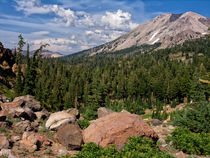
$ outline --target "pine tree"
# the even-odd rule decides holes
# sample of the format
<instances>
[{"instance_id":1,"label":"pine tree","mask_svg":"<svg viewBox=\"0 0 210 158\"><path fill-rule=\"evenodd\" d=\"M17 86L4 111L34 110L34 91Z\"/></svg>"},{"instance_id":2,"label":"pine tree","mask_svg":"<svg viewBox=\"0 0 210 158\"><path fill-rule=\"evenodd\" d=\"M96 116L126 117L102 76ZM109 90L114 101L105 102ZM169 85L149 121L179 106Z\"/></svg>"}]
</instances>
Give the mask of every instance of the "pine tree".
<instances>
[{"instance_id":1,"label":"pine tree","mask_svg":"<svg viewBox=\"0 0 210 158\"><path fill-rule=\"evenodd\" d=\"M15 94L16 96L20 96L22 94L23 88L22 78L20 77L22 77L21 66L21 56L23 49L23 47L25 43L23 38L21 34L17 37L19 38L18 46L18 50L17 54L16 59L18 65L18 69L17 73L15 86L14 91L15 89Z\"/></svg>"},{"instance_id":2,"label":"pine tree","mask_svg":"<svg viewBox=\"0 0 210 158\"><path fill-rule=\"evenodd\" d=\"M25 71L24 78L24 87L23 94L25 95L29 94L33 95L33 88L34 88L36 87L32 87L32 80L34 80L34 78L32 78L31 71L30 59L29 54L29 44L27 44L27 50L26 61L27 67Z\"/></svg>"},{"instance_id":3,"label":"pine tree","mask_svg":"<svg viewBox=\"0 0 210 158\"><path fill-rule=\"evenodd\" d=\"M201 86L201 83L199 81L199 74L196 69L193 75L193 78L191 82L191 87L189 93L191 101L197 102L198 101L203 101L205 100L205 96L204 91Z\"/></svg>"}]
</instances>

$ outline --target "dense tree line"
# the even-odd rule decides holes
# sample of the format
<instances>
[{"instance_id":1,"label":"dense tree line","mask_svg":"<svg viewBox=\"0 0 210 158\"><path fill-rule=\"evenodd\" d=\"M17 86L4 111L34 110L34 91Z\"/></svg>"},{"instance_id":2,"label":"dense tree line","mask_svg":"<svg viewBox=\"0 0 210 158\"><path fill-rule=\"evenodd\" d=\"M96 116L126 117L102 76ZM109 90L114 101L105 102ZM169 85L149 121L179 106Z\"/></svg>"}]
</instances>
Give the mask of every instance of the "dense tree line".
<instances>
[{"instance_id":1,"label":"dense tree line","mask_svg":"<svg viewBox=\"0 0 210 158\"><path fill-rule=\"evenodd\" d=\"M135 113L143 113L145 108L151 108L160 102L175 105L181 102L186 98L190 101L195 101L196 95L198 99L203 98L208 99L210 95L210 86L199 82L199 78L209 79L210 65L210 41L208 37L188 42L181 45L161 50L149 52L142 54L146 50L137 51L130 56L128 48L127 54L124 49L122 54L118 51L117 56L113 53L97 55L90 57L81 57L73 56L57 59L41 59L38 54L42 47L34 54L33 59L27 56L27 60L25 60L26 70L22 80L22 94L30 94L35 95L37 99L41 101L43 106L50 110L60 110L75 107L82 109L90 110L90 114L100 106L106 106L114 110L126 109ZM181 52L181 58L176 58L176 54Z\"/></svg>"}]
</instances>

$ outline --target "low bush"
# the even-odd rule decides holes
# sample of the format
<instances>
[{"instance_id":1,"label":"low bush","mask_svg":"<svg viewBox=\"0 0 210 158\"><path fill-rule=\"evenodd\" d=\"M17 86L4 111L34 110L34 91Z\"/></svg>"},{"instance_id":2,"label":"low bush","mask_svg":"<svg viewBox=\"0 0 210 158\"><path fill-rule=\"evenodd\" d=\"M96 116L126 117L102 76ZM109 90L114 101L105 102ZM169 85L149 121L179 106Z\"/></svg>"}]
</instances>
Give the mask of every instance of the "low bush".
<instances>
[{"instance_id":1,"label":"low bush","mask_svg":"<svg viewBox=\"0 0 210 158\"><path fill-rule=\"evenodd\" d=\"M87 120L80 120L78 121L80 128L84 130L85 129L90 125L90 122Z\"/></svg>"},{"instance_id":2,"label":"low bush","mask_svg":"<svg viewBox=\"0 0 210 158\"><path fill-rule=\"evenodd\" d=\"M193 132L199 133L200 132L204 132L209 133L210 131L210 103L208 102L200 102L202 103L197 103L193 105L182 110L177 111L171 114L171 116L172 124L176 126L186 127L190 129Z\"/></svg>"},{"instance_id":3,"label":"low bush","mask_svg":"<svg viewBox=\"0 0 210 158\"><path fill-rule=\"evenodd\" d=\"M139 137L136 138L130 138L129 143L125 145L122 151L117 151L115 147L114 146L108 147L103 148L99 146L94 143L89 143L83 146L82 149L74 158L129 158L151 158L149 157L158 158L171 158L172 156L167 153L158 151L158 147L155 142L152 141L145 138Z\"/></svg>"},{"instance_id":4,"label":"low bush","mask_svg":"<svg viewBox=\"0 0 210 158\"><path fill-rule=\"evenodd\" d=\"M199 133L194 133L189 130L189 129L181 127L179 127L172 132L171 136L167 137L167 141L172 141L175 148L178 149L182 150L184 153L200 155L210 155L210 134L208 133L203 133L205 132Z\"/></svg>"},{"instance_id":5,"label":"low bush","mask_svg":"<svg viewBox=\"0 0 210 158\"><path fill-rule=\"evenodd\" d=\"M97 119L97 110L92 108L89 106L86 107L82 109L80 109L80 112L85 119L88 120L93 120Z\"/></svg>"}]
</instances>

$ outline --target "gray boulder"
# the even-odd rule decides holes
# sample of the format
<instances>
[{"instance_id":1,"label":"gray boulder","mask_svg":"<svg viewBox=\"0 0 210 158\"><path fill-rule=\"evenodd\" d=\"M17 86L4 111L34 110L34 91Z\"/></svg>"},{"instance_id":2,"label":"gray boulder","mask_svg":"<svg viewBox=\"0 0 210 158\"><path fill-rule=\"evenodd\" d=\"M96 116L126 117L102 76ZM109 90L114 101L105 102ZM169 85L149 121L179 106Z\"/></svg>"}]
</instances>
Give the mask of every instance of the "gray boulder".
<instances>
[{"instance_id":1,"label":"gray boulder","mask_svg":"<svg viewBox=\"0 0 210 158\"><path fill-rule=\"evenodd\" d=\"M73 150L78 149L80 148L83 142L82 130L80 128L77 124L67 124L65 125L64 125L60 128L58 130L56 134L57 139L59 143L60 143L64 146L69 150Z\"/></svg>"}]
</instances>

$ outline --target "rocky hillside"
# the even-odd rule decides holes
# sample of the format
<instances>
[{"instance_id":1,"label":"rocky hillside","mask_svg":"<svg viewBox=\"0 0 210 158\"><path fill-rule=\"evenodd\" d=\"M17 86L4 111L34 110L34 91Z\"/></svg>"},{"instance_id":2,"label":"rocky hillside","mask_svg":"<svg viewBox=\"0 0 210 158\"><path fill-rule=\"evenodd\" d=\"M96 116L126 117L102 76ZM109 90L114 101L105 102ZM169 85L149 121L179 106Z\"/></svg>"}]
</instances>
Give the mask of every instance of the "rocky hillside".
<instances>
[{"instance_id":1,"label":"rocky hillside","mask_svg":"<svg viewBox=\"0 0 210 158\"><path fill-rule=\"evenodd\" d=\"M13 84L14 79L15 75L15 68L16 66L14 57L11 50L9 49L4 48L3 44L0 41L0 84L7 85L5 86L11 87Z\"/></svg>"},{"instance_id":2,"label":"rocky hillside","mask_svg":"<svg viewBox=\"0 0 210 158\"><path fill-rule=\"evenodd\" d=\"M93 55L97 53L106 52L111 52L129 48L133 46L140 46L146 44L152 45L159 42L162 44L159 48L163 48L170 47L174 45L183 43L184 41L202 37L203 36L210 33L208 29L210 26L210 19L196 13L192 12L187 12L183 14L164 14L157 17L148 22L142 24L132 31L123 36L122 36L115 40L105 44L89 50L85 51L87 54Z\"/></svg>"},{"instance_id":3,"label":"rocky hillside","mask_svg":"<svg viewBox=\"0 0 210 158\"><path fill-rule=\"evenodd\" d=\"M116 150L120 151L118 152L112 149L113 154L117 154L122 151L127 150L129 137L137 137L135 141L139 140L143 137L143 143L150 142L150 143L154 142L155 144L147 144L143 147L144 151L141 151L141 144L137 144L138 148L134 153L150 155L150 157L156 156L175 157L180 158L190 156L175 149L165 141L166 137L175 129L175 127L156 119L143 119L141 115L132 114L125 110L118 113L102 107L97 110L98 118L89 122L85 120L76 108L72 108L65 110L51 113L41 108L41 104L33 96L27 95L23 96L17 97L11 102L4 98L0 97L0 157L18 158L27 157L33 158L36 157L46 157L51 158L59 156L69 155L69 157L76 154L76 158L80 157L82 158L88 155L77 155L79 151L81 151L82 144L86 144L92 142L103 147L110 147L110 145L116 145ZM102 148L95 149L93 145L89 144L91 148L86 148L89 156L89 150L93 149L91 152L98 152L93 150L102 150ZM181 105L174 109L170 109L170 111L177 110L184 107ZM97 153L103 155L109 153L108 150L103 153ZM146 150L151 146L153 148L150 152ZM156 141L160 145L155 145ZM127 154L131 154L129 150ZM169 119L165 121L171 121Z\"/></svg>"}]
</instances>

